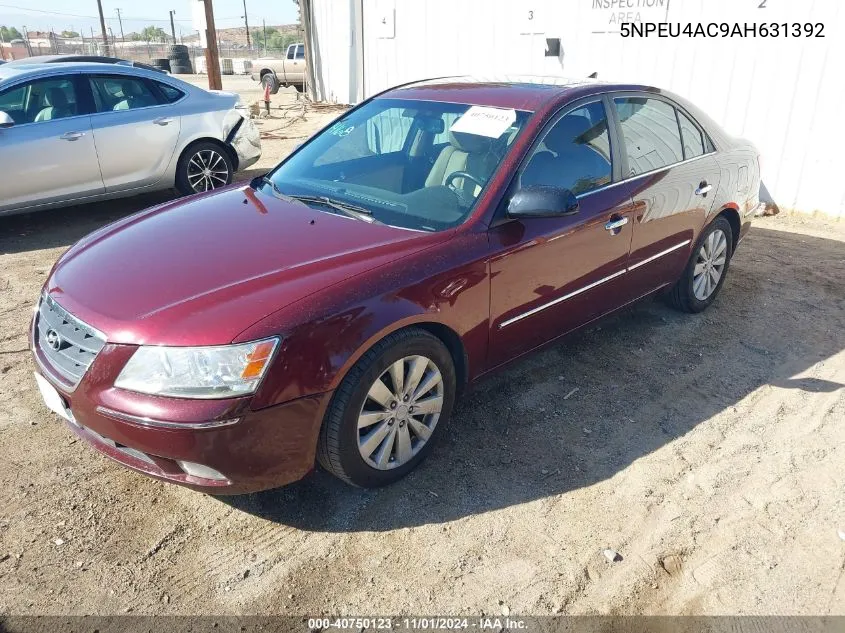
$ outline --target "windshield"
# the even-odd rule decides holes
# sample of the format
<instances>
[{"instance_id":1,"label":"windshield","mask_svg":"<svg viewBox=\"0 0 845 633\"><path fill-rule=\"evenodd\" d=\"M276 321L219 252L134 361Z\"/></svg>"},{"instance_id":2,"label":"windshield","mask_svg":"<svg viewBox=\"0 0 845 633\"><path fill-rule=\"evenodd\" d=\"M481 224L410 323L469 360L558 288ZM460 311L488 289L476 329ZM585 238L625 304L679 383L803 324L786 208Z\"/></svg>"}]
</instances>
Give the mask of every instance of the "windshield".
<instances>
[{"instance_id":1,"label":"windshield","mask_svg":"<svg viewBox=\"0 0 845 633\"><path fill-rule=\"evenodd\" d=\"M530 113L508 109L416 100L376 99L342 117L274 171L263 185L280 194L297 197L321 210L336 212L344 204L371 217L371 221L417 230L436 231L454 227L466 219L495 171L527 120Z\"/></svg>"}]
</instances>

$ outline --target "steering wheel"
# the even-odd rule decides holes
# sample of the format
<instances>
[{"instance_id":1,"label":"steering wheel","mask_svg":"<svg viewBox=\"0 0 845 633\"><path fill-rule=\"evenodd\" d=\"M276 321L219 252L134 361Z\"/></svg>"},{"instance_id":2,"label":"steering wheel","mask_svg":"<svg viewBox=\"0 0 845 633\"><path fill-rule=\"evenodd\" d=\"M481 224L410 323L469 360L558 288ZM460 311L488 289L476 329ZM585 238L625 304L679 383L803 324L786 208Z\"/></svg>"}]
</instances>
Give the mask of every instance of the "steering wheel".
<instances>
[{"instance_id":1,"label":"steering wheel","mask_svg":"<svg viewBox=\"0 0 845 633\"><path fill-rule=\"evenodd\" d=\"M475 202L475 196L467 193L464 189L456 187L453 183L455 179L462 178L469 180L482 188L485 186L485 183L475 176L465 171L455 171L448 176L445 180L445 184L455 194L462 206L469 207Z\"/></svg>"}]
</instances>

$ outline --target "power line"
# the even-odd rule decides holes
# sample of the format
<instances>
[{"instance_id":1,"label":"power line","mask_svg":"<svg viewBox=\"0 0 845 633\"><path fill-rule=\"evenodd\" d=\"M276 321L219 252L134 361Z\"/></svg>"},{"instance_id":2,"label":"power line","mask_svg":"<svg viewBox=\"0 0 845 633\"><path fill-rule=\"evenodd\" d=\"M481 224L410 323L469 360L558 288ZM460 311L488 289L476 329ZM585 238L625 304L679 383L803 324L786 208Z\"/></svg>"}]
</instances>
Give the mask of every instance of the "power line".
<instances>
[{"instance_id":1,"label":"power line","mask_svg":"<svg viewBox=\"0 0 845 633\"><path fill-rule=\"evenodd\" d=\"M44 10L5 4L0 4L0 8L14 9L30 13L35 13L65 17L70 17L99 20L99 16L91 15L85 15ZM129 16L122 16L125 20L132 21L165 22L169 22L169 20L156 18ZM240 21L243 16L230 16L226 17L217 17L216 20L235 20ZM192 19L177 19L178 22L192 22ZM107 18L111 20L116 18Z\"/></svg>"}]
</instances>

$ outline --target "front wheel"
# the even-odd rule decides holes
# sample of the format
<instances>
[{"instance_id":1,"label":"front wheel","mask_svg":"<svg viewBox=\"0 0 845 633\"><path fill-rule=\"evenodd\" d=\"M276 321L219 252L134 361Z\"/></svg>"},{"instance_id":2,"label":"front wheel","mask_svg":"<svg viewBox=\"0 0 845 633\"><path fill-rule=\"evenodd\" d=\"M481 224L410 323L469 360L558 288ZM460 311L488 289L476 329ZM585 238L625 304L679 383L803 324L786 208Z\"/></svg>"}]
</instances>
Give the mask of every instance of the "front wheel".
<instances>
[{"instance_id":1,"label":"front wheel","mask_svg":"<svg viewBox=\"0 0 845 633\"><path fill-rule=\"evenodd\" d=\"M732 254L732 231L730 223L723 217L718 217L705 230L698 240L683 274L668 295L673 306L682 311L693 313L701 312L711 304L719 292L725 280Z\"/></svg>"},{"instance_id":2,"label":"front wheel","mask_svg":"<svg viewBox=\"0 0 845 633\"><path fill-rule=\"evenodd\" d=\"M438 338L421 329L407 329L390 335L375 345L353 366L336 391L325 417L320 435L317 454L319 463L330 472L348 483L363 487L377 487L395 482L413 470L429 453L450 417L456 393L456 374L450 353Z\"/></svg>"},{"instance_id":3,"label":"front wheel","mask_svg":"<svg viewBox=\"0 0 845 633\"><path fill-rule=\"evenodd\" d=\"M232 159L224 148L212 142L201 142L189 147L182 155L177 165L176 184L177 188L182 194L187 195L209 191L228 185L232 182L234 171Z\"/></svg>"}]
</instances>

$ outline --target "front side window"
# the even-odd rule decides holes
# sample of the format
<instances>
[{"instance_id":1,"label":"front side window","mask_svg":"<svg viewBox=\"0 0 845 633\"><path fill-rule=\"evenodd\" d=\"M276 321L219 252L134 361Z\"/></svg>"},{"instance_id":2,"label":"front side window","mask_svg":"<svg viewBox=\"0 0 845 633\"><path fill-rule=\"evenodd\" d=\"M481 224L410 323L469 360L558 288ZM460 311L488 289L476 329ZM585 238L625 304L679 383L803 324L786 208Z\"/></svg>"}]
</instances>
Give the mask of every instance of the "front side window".
<instances>
[{"instance_id":1,"label":"front side window","mask_svg":"<svg viewBox=\"0 0 845 633\"><path fill-rule=\"evenodd\" d=\"M287 59L294 59L295 52L296 46L292 45L288 47L287 52L287 56L286 54Z\"/></svg>"},{"instance_id":2,"label":"front side window","mask_svg":"<svg viewBox=\"0 0 845 633\"><path fill-rule=\"evenodd\" d=\"M541 185L565 188L578 195L610 183L612 176L612 163L607 118L602 102L594 102L567 113L552 126L537 145L520 178L521 186Z\"/></svg>"},{"instance_id":3,"label":"front side window","mask_svg":"<svg viewBox=\"0 0 845 633\"><path fill-rule=\"evenodd\" d=\"M301 44L296 46L295 58L298 59L305 59L305 53L304 46L305 45Z\"/></svg>"},{"instance_id":4,"label":"front side window","mask_svg":"<svg viewBox=\"0 0 845 633\"><path fill-rule=\"evenodd\" d=\"M627 97L614 99L625 143L630 176L635 176L683 161L683 153L680 134L674 107L661 100L641 97Z\"/></svg>"},{"instance_id":5,"label":"front side window","mask_svg":"<svg viewBox=\"0 0 845 633\"><path fill-rule=\"evenodd\" d=\"M78 106L76 94L72 80L65 78L53 78L34 81L0 92L0 110L5 111L18 125L27 123L44 122L78 115Z\"/></svg>"},{"instance_id":6,"label":"front side window","mask_svg":"<svg viewBox=\"0 0 845 633\"><path fill-rule=\"evenodd\" d=\"M141 78L118 75L94 76L89 78L97 112L130 110L159 105L159 101L145 81Z\"/></svg>"},{"instance_id":7,"label":"front side window","mask_svg":"<svg viewBox=\"0 0 845 633\"><path fill-rule=\"evenodd\" d=\"M456 226L466 218L529 117L527 112L465 104L393 99L376 99L342 117L270 174L276 193L296 197L325 197L340 203L356 206L374 221L417 230L436 231ZM315 203L315 207L331 213L338 210Z\"/></svg>"},{"instance_id":8,"label":"front side window","mask_svg":"<svg viewBox=\"0 0 845 633\"><path fill-rule=\"evenodd\" d=\"M696 126L683 112L677 110L679 124L680 124L685 159L693 158L705 154L704 142L701 131Z\"/></svg>"}]
</instances>

